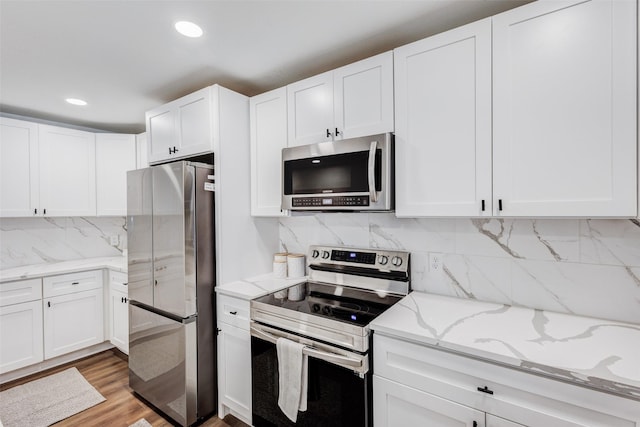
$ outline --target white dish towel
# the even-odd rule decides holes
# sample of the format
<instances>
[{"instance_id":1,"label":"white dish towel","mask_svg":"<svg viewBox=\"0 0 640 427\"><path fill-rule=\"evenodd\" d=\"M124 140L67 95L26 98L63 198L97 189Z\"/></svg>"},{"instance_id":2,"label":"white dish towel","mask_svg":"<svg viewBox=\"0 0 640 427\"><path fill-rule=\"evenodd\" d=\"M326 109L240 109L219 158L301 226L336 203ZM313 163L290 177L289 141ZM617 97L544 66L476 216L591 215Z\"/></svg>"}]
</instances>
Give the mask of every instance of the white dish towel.
<instances>
[{"instance_id":1,"label":"white dish towel","mask_svg":"<svg viewBox=\"0 0 640 427\"><path fill-rule=\"evenodd\" d=\"M292 422L296 422L298 411L306 411L307 407L308 361L307 356L303 354L304 345L284 338L278 338L276 344L278 362L279 380L279 391L278 404L282 411Z\"/></svg>"}]
</instances>

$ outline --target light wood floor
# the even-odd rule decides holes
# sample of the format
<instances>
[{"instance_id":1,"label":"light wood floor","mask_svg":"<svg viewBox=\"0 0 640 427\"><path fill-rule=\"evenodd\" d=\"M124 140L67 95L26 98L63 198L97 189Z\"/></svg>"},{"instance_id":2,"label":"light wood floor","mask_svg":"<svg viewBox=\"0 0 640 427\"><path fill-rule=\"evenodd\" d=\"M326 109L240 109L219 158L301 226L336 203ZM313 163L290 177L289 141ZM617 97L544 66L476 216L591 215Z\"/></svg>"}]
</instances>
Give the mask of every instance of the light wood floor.
<instances>
[{"instance_id":1,"label":"light wood floor","mask_svg":"<svg viewBox=\"0 0 640 427\"><path fill-rule=\"evenodd\" d=\"M143 418L155 427L172 425L169 421L154 411L134 394L128 384L128 364L126 355L114 349L110 350L33 375L0 385L0 391L70 368L75 366L84 377L105 397L106 401L55 424L55 426L93 426L126 427ZM231 416L227 416L223 421L215 415L200 425L207 427L246 427L247 425Z\"/></svg>"}]
</instances>

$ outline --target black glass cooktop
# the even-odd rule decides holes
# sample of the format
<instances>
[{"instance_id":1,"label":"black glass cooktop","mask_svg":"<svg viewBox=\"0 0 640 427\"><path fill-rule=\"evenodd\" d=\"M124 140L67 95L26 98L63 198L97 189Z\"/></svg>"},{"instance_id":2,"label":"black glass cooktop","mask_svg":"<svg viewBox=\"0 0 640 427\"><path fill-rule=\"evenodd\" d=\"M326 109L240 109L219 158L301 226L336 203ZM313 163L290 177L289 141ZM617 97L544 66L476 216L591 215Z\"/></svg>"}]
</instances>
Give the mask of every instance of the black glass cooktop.
<instances>
[{"instance_id":1,"label":"black glass cooktop","mask_svg":"<svg viewBox=\"0 0 640 427\"><path fill-rule=\"evenodd\" d=\"M255 299L256 301L278 307L308 314L337 320L361 326L366 326L375 318L402 298L399 296L386 294L384 295L369 291L359 289L320 283L308 282Z\"/></svg>"}]
</instances>

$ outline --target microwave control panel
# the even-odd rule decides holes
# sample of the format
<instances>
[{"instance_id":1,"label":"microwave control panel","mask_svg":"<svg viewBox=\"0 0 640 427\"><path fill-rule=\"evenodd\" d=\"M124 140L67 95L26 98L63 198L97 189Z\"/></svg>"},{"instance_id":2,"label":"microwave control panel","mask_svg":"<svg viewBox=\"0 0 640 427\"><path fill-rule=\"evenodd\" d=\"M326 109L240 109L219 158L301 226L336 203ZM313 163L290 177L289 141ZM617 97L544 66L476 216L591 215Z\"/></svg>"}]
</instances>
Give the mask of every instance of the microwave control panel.
<instances>
[{"instance_id":1,"label":"microwave control panel","mask_svg":"<svg viewBox=\"0 0 640 427\"><path fill-rule=\"evenodd\" d=\"M331 207L348 207L369 206L369 196L325 196L321 197L292 197L292 208L312 207L316 208Z\"/></svg>"}]
</instances>

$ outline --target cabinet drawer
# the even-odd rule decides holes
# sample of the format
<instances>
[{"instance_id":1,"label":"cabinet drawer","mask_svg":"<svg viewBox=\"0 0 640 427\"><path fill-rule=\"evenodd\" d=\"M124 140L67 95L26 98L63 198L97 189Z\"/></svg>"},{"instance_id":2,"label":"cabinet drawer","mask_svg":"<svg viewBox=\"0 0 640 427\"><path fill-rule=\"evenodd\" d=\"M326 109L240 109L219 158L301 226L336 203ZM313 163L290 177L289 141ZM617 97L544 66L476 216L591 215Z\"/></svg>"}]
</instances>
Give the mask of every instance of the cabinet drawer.
<instances>
[{"instance_id":1,"label":"cabinet drawer","mask_svg":"<svg viewBox=\"0 0 640 427\"><path fill-rule=\"evenodd\" d=\"M0 284L0 307L31 301L34 301L42 298L42 282L40 278L36 279L33 279L10 282Z\"/></svg>"},{"instance_id":2,"label":"cabinet drawer","mask_svg":"<svg viewBox=\"0 0 640 427\"><path fill-rule=\"evenodd\" d=\"M50 297L94 289L101 288L102 286L102 270L93 270L91 271L81 272L55 276L45 277L43 280L43 295L45 298Z\"/></svg>"},{"instance_id":3,"label":"cabinet drawer","mask_svg":"<svg viewBox=\"0 0 640 427\"><path fill-rule=\"evenodd\" d=\"M610 427L617 426L640 427L640 402L537 375L489 362L389 337L376 333L374 337L374 374L434 395L528 426L573 426Z\"/></svg>"},{"instance_id":4,"label":"cabinet drawer","mask_svg":"<svg viewBox=\"0 0 640 427\"><path fill-rule=\"evenodd\" d=\"M128 290L127 283L128 277L126 273L110 271L109 273L110 283L110 290L115 291L123 292L126 296L128 294Z\"/></svg>"},{"instance_id":5,"label":"cabinet drawer","mask_svg":"<svg viewBox=\"0 0 640 427\"><path fill-rule=\"evenodd\" d=\"M249 302L250 301L224 295L218 294L217 297L217 317L219 322L226 323L249 331Z\"/></svg>"},{"instance_id":6,"label":"cabinet drawer","mask_svg":"<svg viewBox=\"0 0 640 427\"><path fill-rule=\"evenodd\" d=\"M114 271L109 271L109 276L111 284L117 283L118 284L122 284L126 286L128 282L128 277L127 273L120 272Z\"/></svg>"}]
</instances>

